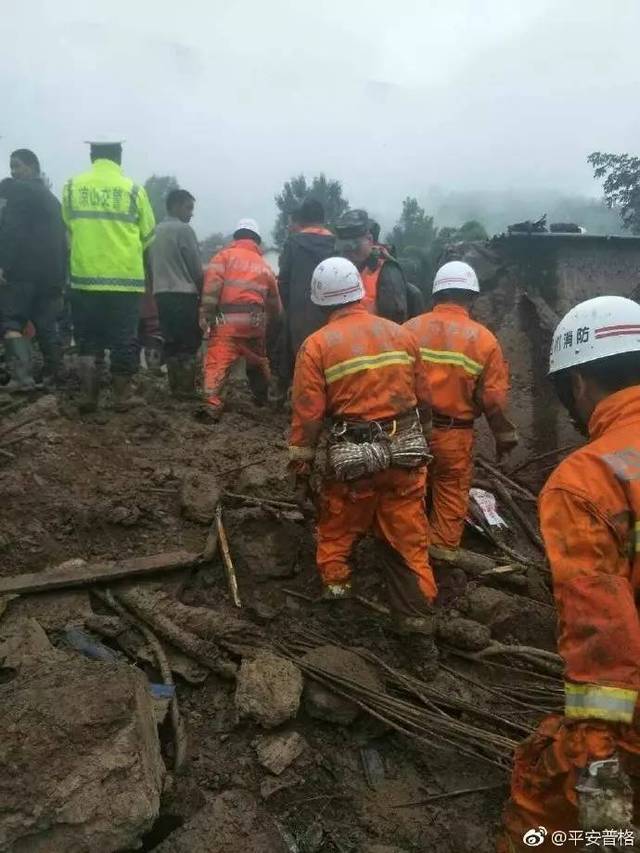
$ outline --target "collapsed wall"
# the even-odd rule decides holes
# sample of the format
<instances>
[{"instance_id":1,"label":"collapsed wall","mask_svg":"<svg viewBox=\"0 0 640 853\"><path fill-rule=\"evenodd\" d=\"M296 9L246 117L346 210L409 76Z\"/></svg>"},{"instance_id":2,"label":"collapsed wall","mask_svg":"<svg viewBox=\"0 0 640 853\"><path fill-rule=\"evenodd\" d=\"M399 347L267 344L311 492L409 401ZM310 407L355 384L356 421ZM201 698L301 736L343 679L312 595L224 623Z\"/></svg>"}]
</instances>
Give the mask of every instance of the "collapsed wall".
<instances>
[{"instance_id":1,"label":"collapsed wall","mask_svg":"<svg viewBox=\"0 0 640 853\"><path fill-rule=\"evenodd\" d=\"M487 242L459 244L449 247L446 259L461 258L473 265L480 279L483 293L474 307L474 316L486 325L498 336L510 365L512 383L511 412L523 441L513 457L515 463L533 454L543 453L581 440L554 394L547 376L549 347L556 322L573 306L586 299L600 295L618 295L635 298L640 295L640 238L594 237L586 235L542 234L513 234L497 237Z\"/></svg>"}]
</instances>

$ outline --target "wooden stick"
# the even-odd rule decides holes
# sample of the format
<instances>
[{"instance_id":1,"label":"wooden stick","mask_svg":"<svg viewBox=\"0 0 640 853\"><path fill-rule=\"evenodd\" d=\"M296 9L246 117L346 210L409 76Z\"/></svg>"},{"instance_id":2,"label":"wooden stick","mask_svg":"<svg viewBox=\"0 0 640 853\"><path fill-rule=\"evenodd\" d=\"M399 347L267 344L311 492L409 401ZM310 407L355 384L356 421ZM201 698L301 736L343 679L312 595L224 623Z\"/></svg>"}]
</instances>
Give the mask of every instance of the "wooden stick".
<instances>
[{"instance_id":1,"label":"wooden stick","mask_svg":"<svg viewBox=\"0 0 640 853\"><path fill-rule=\"evenodd\" d=\"M531 542L544 554L545 552L545 546L540 536L527 516L517 504L515 500L505 485L495 477L492 482L497 493L507 505L513 514L520 523Z\"/></svg>"},{"instance_id":2,"label":"wooden stick","mask_svg":"<svg viewBox=\"0 0 640 853\"><path fill-rule=\"evenodd\" d=\"M219 504L215 512L215 518L219 542L222 554L229 587L235 607L241 608L242 604L239 595L237 579L234 566L232 561L227 538L222 519L222 506Z\"/></svg>"},{"instance_id":3,"label":"wooden stick","mask_svg":"<svg viewBox=\"0 0 640 853\"><path fill-rule=\"evenodd\" d=\"M481 457L476 457L476 461L479 466L519 494L524 499L537 503L537 498L533 493L510 478L499 469L491 465Z\"/></svg>"},{"instance_id":4,"label":"wooden stick","mask_svg":"<svg viewBox=\"0 0 640 853\"><path fill-rule=\"evenodd\" d=\"M539 462L557 455L568 452L577 448L577 444L571 444L543 453L536 455L521 463L514 468L509 472L509 476L514 477L512 476L525 468L536 462Z\"/></svg>"},{"instance_id":5,"label":"wooden stick","mask_svg":"<svg viewBox=\"0 0 640 853\"><path fill-rule=\"evenodd\" d=\"M257 505L264 505L289 510L298 510L299 508L298 504L291 502L270 499L260 498L226 491L223 493L223 497L239 500Z\"/></svg>"},{"instance_id":6,"label":"wooden stick","mask_svg":"<svg viewBox=\"0 0 640 853\"><path fill-rule=\"evenodd\" d=\"M0 448L0 456L12 460L16 458L15 454L12 452L2 448Z\"/></svg>"},{"instance_id":7,"label":"wooden stick","mask_svg":"<svg viewBox=\"0 0 640 853\"><path fill-rule=\"evenodd\" d=\"M73 587L82 587L98 583L110 583L124 579L191 567L199 561L199 555L185 551L175 551L117 561L90 563L84 565L67 567L60 570L23 574L10 577L0 578L0 595L11 593L28 594Z\"/></svg>"},{"instance_id":8,"label":"wooden stick","mask_svg":"<svg viewBox=\"0 0 640 853\"><path fill-rule=\"evenodd\" d=\"M282 589L282 592L293 597L312 603L314 603L318 600L309 595L295 590L287 589Z\"/></svg>"},{"instance_id":9,"label":"wooden stick","mask_svg":"<svg viewBox=\"0 0 640 853\"><path fill-rule=\"evenodd\" d=\"M393 805L392 808L407 808L425 805L439 800L477 793L489 791L504 787L508 783L503 782L474 788L461 789L433 795L422 800L413 802L397 804Z\"/></svg>"}]
</instances>

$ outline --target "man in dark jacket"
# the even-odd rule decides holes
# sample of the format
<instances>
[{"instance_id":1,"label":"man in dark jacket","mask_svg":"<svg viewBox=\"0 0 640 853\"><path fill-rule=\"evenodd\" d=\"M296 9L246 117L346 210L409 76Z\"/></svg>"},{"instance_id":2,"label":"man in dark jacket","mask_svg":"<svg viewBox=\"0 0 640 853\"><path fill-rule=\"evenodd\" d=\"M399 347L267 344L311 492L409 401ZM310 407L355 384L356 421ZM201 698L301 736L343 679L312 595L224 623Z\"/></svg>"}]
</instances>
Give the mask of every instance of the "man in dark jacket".
<instances>
[{"instance_id":1,"label":"man in dark jacket","mask_svg":"<svg viewBox=\"0 0 640 853\"><path fill-rule=\"evenodd\" d=\"M406 280L399 264L383 247L374 243L371 229L373 224L365 210L355 209L346 212L336 225L337 240L336 251L353 262L360 272L365 291L365 296L361 303L371 312L400 324L404 323L409 317Z\"/></svg>"},{"instance_id":2,"label":"man in dark jacket","mask_svg":"<svg viewBox=\"0 0 640 853\"><path fill-rule=\"evenodd\" d=\"M407 299L407 311L409 319L418 316L426 311L426 303L423 295L419 288L408 280L406 274L405 270L397 259L397 253L394 245L381 243L380 238L381 227L379 223L374 220L370 220L369 224L373 245L373 251L385 257L385 259L397 264L405 279Z\"/></svg>"},{"instance_id":3,"label":"man in dark jacket","mask_svg":"<svg viewBox=\"0 0 640 853\"><path fill-rule=\"evenodd\" d=\"M57 324L66 272L66 236L59 202L41 180L39 160L34 153L25 148L11 154L10 165L12 178L0 182L0 313L5 350L12 378L8 385L0 387L0 391L28 391L34 387L30 341L23 333L30 320L35 328L44 363L44 374L55 381L60 375L62 360L62 348Z\"/></svg>"},{"instance_id":4,"label":"man in dark jacket","mask_svg":"<svg viewBox=\"0 0 640 853\"><path fill-rule=\"evenodd\" d=\"M285 324L286 352L281 353L281 364L278 370L282 392L289 387L293 373L293 367L298 350L305 339L325 324L326 317L321 310L310 301L310 285L313 272L321 261L335 254L335 236L325 227L325 212L322 204L314 198L307 198L296 212L295 217L296 230L291 231L280 258L278 285L286 317Z\"/></svg>"}]
</instances>

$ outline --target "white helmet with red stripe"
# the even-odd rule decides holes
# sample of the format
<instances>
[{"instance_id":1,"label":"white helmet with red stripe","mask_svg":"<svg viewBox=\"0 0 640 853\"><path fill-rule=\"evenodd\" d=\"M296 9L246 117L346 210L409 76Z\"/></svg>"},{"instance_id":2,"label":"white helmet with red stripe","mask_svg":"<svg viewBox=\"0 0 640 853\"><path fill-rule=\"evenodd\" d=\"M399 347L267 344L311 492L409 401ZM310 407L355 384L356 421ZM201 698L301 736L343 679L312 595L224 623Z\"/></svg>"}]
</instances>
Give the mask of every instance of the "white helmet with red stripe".
<instances>
[{"instance_id":1,"label":"white helmet with red stripe","mask_svg":"<svg viewBox=\"0 0 640 853\"><path fill-rule=\"evenodd\" d=\"M460 261L450 261L439 268L435 277L432 290L433 294L443 290L454 289L469 291L479 293L480 289L477 276L473 268L467 263Z\"/></svg>"},{"instance_id":2,"label":"white helmet with red stripe","mask_svg":"<svg viewBox=\"0 0 640 853\"><path fill-rule=\"evenodd\" d=\"M640 352L640 305L633 300L617 296L600 296L580 303L566 314L557 327L554 334L551 347L549 373L553 374L563 370L596 360L631 352Z\"/></svg>"},{"instance_id":3,"label":"white helmet with red stripe","mask_svg":"<svg viewBox=\"0 0 640 853\"><path fill-rule=\"evenodd\" d=\"M311 283L311 301L318 306L327 307L343 305L361 300L365 295L361 276L354 264L346 258L340 257L332 257L322 261L314 270Z\"/></svg>"}]
</instances>

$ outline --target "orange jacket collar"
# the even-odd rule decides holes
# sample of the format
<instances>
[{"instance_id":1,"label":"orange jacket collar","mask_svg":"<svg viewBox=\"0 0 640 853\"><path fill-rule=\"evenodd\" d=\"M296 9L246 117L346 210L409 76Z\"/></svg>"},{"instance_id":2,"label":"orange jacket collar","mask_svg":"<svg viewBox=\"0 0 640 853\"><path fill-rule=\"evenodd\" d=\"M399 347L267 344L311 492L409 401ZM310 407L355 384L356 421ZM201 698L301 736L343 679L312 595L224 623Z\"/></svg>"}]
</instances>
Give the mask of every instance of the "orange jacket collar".
<instances>
[{"instance_id":1,"label":"orange jacket collar","mask_svg":"<svg viewBox=\"0 0 640 853\"><path fill-rule=\"evenodd\" d=\"M469 316L469 311L466 307L459 305L455 303L440 303L433 307L433 312L438 313L450 312L460 314L465 316Z\"/></svg>"},{"instance_id":2,"label":"orange jacket collar","mask_svg":"<svg viewBox=\"0 0 640 853\"><path fill-rule=\"evenodd\" d=\"M261 254L261 250L259 245L249 238L235 240L230 243L229 248L241 248L247 250L253 251L258 254Z\"/></svg>"},{"instance_id":3,"label":"orange jacket collar","mask_svg":"<svg viewBox=\"0 0 640 853\"><path fill-rule=\"evenodd\" d=\"M326 228L322 226L308 226L301 229L298 233L307 233L326 236L333 236L331 231Z\"/></svg>"},{"instance_id":4,"label":"orange jacket collar","mask_svg":"<svg viewBox=\"0 0 640 853\"><path fill-rule=\"evenodd\" d=\"M640 421L640 385L636 385L614 393L599 402L596 407L589 421L589 434L591 439L598 438L610 429L629 425Z\"/></svg>"},{"instance_id":5,"label":"orange jacket collar","mask_svg":"<svg viewBox=\"0 0 640 853\"><path fill-rule=\"evenodd\" d=\"M328 322L331 322L340 318L354 314L363 313L368 315L369 313L361 302L357 302L355 303L349 303L343 306L340 306L330 313Z\"/></svg>"}]
</instances>

